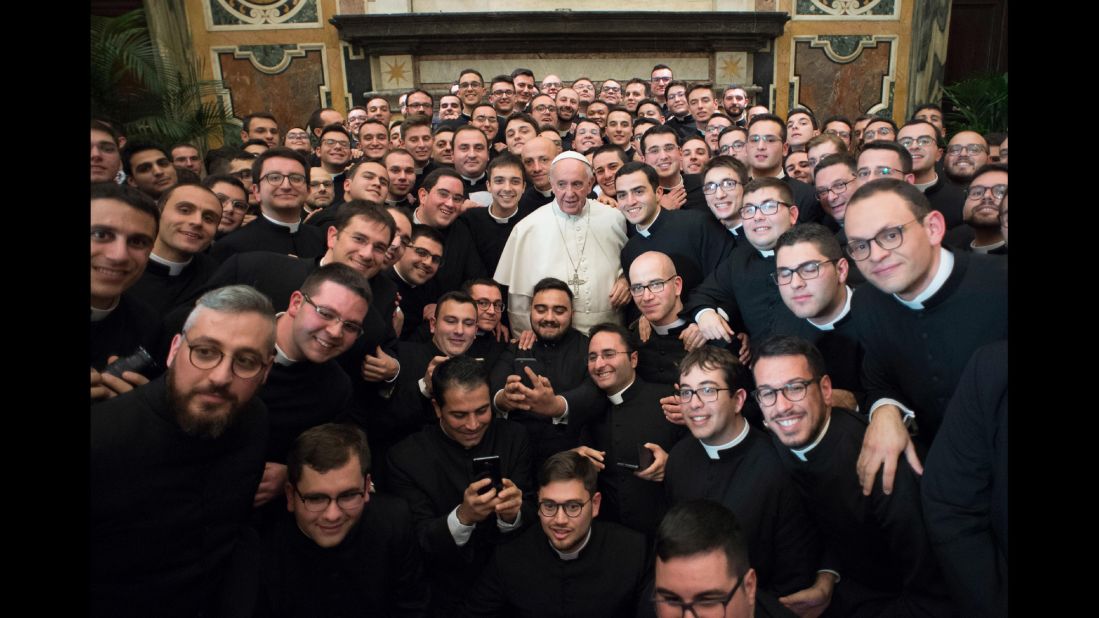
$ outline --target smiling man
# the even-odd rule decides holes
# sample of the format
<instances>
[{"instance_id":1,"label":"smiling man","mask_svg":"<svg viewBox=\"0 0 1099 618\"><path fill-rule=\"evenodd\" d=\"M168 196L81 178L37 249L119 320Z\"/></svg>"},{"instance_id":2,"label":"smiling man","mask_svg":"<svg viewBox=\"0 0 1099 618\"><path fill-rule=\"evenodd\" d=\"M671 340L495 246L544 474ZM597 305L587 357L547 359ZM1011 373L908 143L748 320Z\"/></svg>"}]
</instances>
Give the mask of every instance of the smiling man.
<instances>
[{"instance_id":1,"label":"smiling man","mask_svg":"<svg viewBox=\"0 0 1099 618\"><path fill-rule=\"evenodd\" d=\"M540 468L538 476L538 516L541 526L532 526L510 543L500 546L470 594L463 616L539 616L552 606L564 616L635 616L647 581L645 536L606 521L606 503L596 486L596 466L578 454L566 451L554 455Z\"/></svg>"},{"instance_id":2,"label":"smiling man","mask_svg":"<svg viewBox=\"0 0 1099 618\"><path fill-rule=\"evenodd\" d=\"M682 140L673 128L666 125L654 127L643 134L640 141L640 147L644 162L656 170L662 192L660 205L669 211L684 208L706 212L706 201L702 188L701 176L684 174L682 170Z\"/></svg>"},{"instance_id":3,"label":"smiling man","mask_svg":"<svg viewBox=\"0 0 1099 618\"><path fill-rule=\"evenodd\" d=\"M413 212L413 222L425 224L435 228L444 239L445 249L442 263L436 276L440 291L445 292L458 289L461 283L469 279L485 276L486 272L474 243L473 237L468 227L462 222L457 222L466 193L465 181L459 173L448 168L441 168L429 173L418 192L419 207ZM471 141L460 143L485 147L484 139L468 128L464 133Z\"/></svg>"},{"instance_id":4,"label":"smiling man","mask_svg":"<svg viewBox=\"0 0 1099 618\"><path fill-rule=\"evenodd\" d=\"M998 255L1006 255L1007 251L1006 241L1001 230L999 215L1001 202L1006 194L1008 186L1008 173L1006 164L991 163L986 165L975 172L967 189L963 212L963 219L966 225L950 230L944 238L944 243L959 250Z\"/></svg>"},{"instance_id":5,"label":"smiling man","mask_svg":"<svg viewBox=\"0 0 1099 618\"><path fill-rule=\"evenodd\" d=\"M930 122L916 119L907 123L899 129L897 143L908 150L912 159L913 183L925 194L934 209L943 212L948 229L956 228L963 223L962 213L966 197L965 190L948 179L946 173L940 176L937 169L944 152L938 128Z\"/></svg>"},{"instance_id":6,"label":"smiling man","mask_svg":"<svg viewBox=\"0 0 1099 618\"><path fill-rule=\"evenodd\" d=\"M122 153L123 170L126 175L129 186L135 187L153 199L158 199L162 193L177 183L177 172L171 161L162 148L153 144L137 142L128 142Z\"/></svg>"},{"instance_id":7,"label":"smiling man","mask_svg":"<svg viewBox=\"0 0 1099 618\"><path fill-rule=\"evenodd\" d=\"M665 484L670 504L702 498L716 501L732 511L743 528L750 555L754 555L759 587L777 596L794 594L811 586L815 578L818 541L795 487L781 467L766 435L748 424L742 413L752 380L748 371L728 350L704 346L687 354L681 361L677 392L690 435L677 442L669 454Z\"/></svg>"},{"instance_id":8,"label":"smiling man","mask_svg":"<svg viewBox=\"0 0 1099 618\"><path fill-rule=\"evenodd\" d=\"M92 408L89 418L90 574L89 600L92 615L228 615L254 597L242 597L235 585L256 576L242 571L240 565L253 563L258 557L245 531L253 495L261 475L268 430L267 409L254 395L266 377L274 357L274 313L269 299L249 286L232 286L203 295L170 345L167 375Z\"/></svg>"},{"instance_id":9,"label":"smiling man","mask_svg":"<svg viewBox=\"0 0 1099 618\"><path fill-rule=\"evenodd\" d=\"M366 437L359 428L346 424L328 423L311 428L296 438L287 458L289 476L284 488L287 509L293 516L283 516L275 529L265 536L258 611L276 615L292 615L317 611L327 615L350 614L365 611L393 614L426 612L428 592L422 578L422 559L407 503L395 497L370 493L371 459Z\"/></svg>"},{"instance_id":10,"label":"smiling man","mask_svg":"<svg viewBox=\"0 0 1099 618\"><path fill-rule=\"evenodd\" d=\"M424 315L424 308L435 303L441 293L434 279L444 255L444 244L442 236L433 228L426 225L416 224L412 226L410 243L396 263L383 273L395 284L400 297L401 310L404 315L403 327L399 334L401 339L408 339L427 319Z\"/></svg>"},{"instance_id":11,"label":"smiling man","mask_svg":"<svg viewBox=\"0 0 1099 618\"><path fill-rule=\"evenodd\" d=\"M493 201L485 208L470 208L460 216L461 222L467 226L486 272L494 272L510 233L517 224L537 208L536 201L524 205L520 200L526 193L526 185L523 172L523 165L518 157L510 153L502 153L491 160L486 168L487 187ZM547 153L538 155L548 162L550 158ZM532 153L538 149L538 144L534 144L531 149ZM540 143L545 142L539 138Z\"/></svg>"},{"instance_id":12,"label":"smiling man","mask_svg":"<svg viewBox=\"0 0 1099 618\"><path fill-rule=\"evenodd\" d=\"M460 356L439 362L430 378L434 421L391 449L386 489L408 501L432 591L432 615L453 616L486 566L493 550L534 517L530 454L526 435L521 427L493 417L484 362ZM491 487L492 480L474 471L473 459L495 456L502 486Z\"/></svg>"}]
</instances>

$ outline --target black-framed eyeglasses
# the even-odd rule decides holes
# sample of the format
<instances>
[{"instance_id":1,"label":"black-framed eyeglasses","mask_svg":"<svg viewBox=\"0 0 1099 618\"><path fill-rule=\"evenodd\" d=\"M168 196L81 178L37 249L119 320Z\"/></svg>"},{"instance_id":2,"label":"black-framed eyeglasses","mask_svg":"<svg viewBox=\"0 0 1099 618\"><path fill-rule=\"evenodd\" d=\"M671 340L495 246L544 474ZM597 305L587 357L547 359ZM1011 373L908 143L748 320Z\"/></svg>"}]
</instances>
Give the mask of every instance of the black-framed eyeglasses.
<instances>
[{"instance_id":1,"label":"black-framed eyeglasses","mask_svg":"<svg viewBox=\"0 0 1099 618\"><path fill-rule=\"evenodd\" d=\"M493 307L498 313L502 313L506 306L504 302L500 301L492 301L483 298L481 299L475 299L475 303L480 310L486 310Z\"/></svg>"},{"instance_id":2,"label":"black-framed eyeglasses","mask_svg":"<svg viewBox=\"0 0 1099 618\"><path fill-rule=\"evenodd\" d=\"M680 388L675 392L678 397L681 404L686 404L690 402L693 397L697 395L702 402L716 402L721 391L728 391L732 392L734 389L705 385L697 389L685 388Z\"/></svg>"},{"instance_id":3,"label":"black-framed eyeglasses","mask_svg":"<svg viewBox=\"0 0 1099 618\"><path fill-rule=\"evenodd\" d=\"M833 129L828 129L823 133L834 135L841 138L841 139L846 140L850 138L852 132L846 131L840 131Z\"/></svg>"},{"instance_id":4,"label":"black-framed eyeglasses","mask_svg":"<svg viewBox=\"0 0 1099 618\"><path fill-rule=\"evenodd\" d=\"M610 362L620 354L629 354L629 352L625 350L619 350L607 349L599 352L592 352L587 355L587 359L589 363L594 363L598 358L602 358L606 362Z\"/></svg>"},{"instance_id":5,"label":"black-framed eyeglasses","mask_svg":"<svg viewBox=\"0 0 1099 618\"><path fill-rule=\"evenodd\" d=\"M248 209L248 202L240 200L235 200L230 197L220 193L215 193L216 196L223 206L228 206L233 210L244 212Z\"/></svg>"},{"instance_id":6,"label":"black-framed eyeglasses","mask_svg":"<svg viewBox=\"0 0 1099 618\"><path fill-rule=\"evenodd\" d=\"M181 332L181 339L187 343L189 350L188 359L195 368L203 370L212 370L220 365L225 356L224 352L215 346L201 343L195 345L187 339L187 332ZM238 378L247 380L252 379L259 375L267 365L260 357L251 355L244 356L233 356L231 363L231 372Z\"/></svg>"},{"instance_id":7,"label":"black-framed eyeglasses","mask_svg":"<svg viewBox=\"0 0 1099 618\"><path fill-rule=\"evenodd\" d=\"M869 240L860 239L850 240L846 245L847 252L854 261L861 261L867 259L870 255L871 249L870 244L871 240L884 250L891 250L900 246L903 242L903 230L906 226L918 222L915 219L904 224L884 229Z\"/></svg>"},{"instance_id":8,"label":"black-framed eyeglasses","mask_svg":"<svg viewBox=\"0 0 1099 618\"><path fill-rule=\"evenodd\" d=\"M947 154L952 155L960 155L964 149L969 155L977 155L984 152L987 152L987 149L984 145L976 143L972 143L970 144L955 144L947 147Z\"/></svg>"},{"instance_id":9,"label":"black-framed eyeglasses","mask_svg":"<svg viewBox=\"0 0 1099 618\"><path fill-rule=\"evenodd\" d=\"M306 175L294 173L289 174L285 174L278 172L271 172L259 178L262 181L266 181L270 184L276 186L280 186L284 180L288 179L291 185L300 187L306 185Z\"/></svg>"},{"instance_id":10,"label":"black-framed eyeglasses","mask_svg":"<svg viewBox=\"0 0 1099 618\"><path fill-rule=\"evenodd\" d=\"M865 180L867 179L872 175L879 177L883 177L891 175L895 172L898 174L903 175L903 171L897 168L888 166L874 166L873 168L867 167L860 168L856 171L858 178Z\"/></svg>"},{"instance_id":11,"label":"black-framed eyeglasses","mask_svg":"<svg viewBox=\"0 0 1099 618\"><path fill-rule=\"evenodd\" d=\"M323 306L317 305L308 295L303 292L302 294L303 298L314 310L317 315L325 321L330 323L335 322L340 322L343 333L357 337L363 334L363 328L360 323L344 320L333 309Z\"/></svg>"},{"instance_id":12,"label":"black-framed eyeglasses","mask_svg":"<svg viewBox=\"0 0 1099 618\"><path fill-rule=\"evenodd\" d=\"M306 510L313 512L321 512L326 511L334 499L339 508L346 511L355 509L361 507L364 502L365 492L361 490L355 490L341 493L334 498L326 494L312 494L302 495L296 487L295 492L305 506Z\"/></svg>"},{"instance_id":13,"label":"black-framed eyeglasses","mask_svg":"<svg viewBox=\"0 0 1099 618\"><path fill-rule=\"evenodd\" d=\"M543 516L549 518L555 517L559 508L563 508L566 515L570 518L574 518L579 517L584 508L594 497L594 496L583 502L575 501L568 501L564 503L559 503L549 500L545 500L539 501L538 506L539 513Z\"/></svg>"},{"instance_id":14,"label":"black-framed eyeglasses","mask_svg":"<svg viewBox=\"0 0 1099 618\"><path fill-rule=\"evenodd\" d=\"M768 144L782 143L783 140L778 136L772 135L762 135L759 134L755 135L750 135L747 140L753 144L757 144L762 141Z\"/></svg>"},{"instance_id":15,"label":"black-framed eyeglasses","mask_svg":"<svg viewBox=\"0 0 1099 618\"><path fill-rule=\"evenodd\" d=\"M327 181L318 180L314 181L310 181L309 185L312 190L318 187L323 187L330 190L334 185L334 181Z\"/></svg>"},{"instance_id":16,"label":"black-framed eyeglasses","mask_svg":"<svg viewBox=\"0 0 1099 618\"><path fill-rule=\"evenodd\" d=\"M840 195L846 192L848 185L858 179L853 176L852 178L846 181L839 180L826 187L816 187L815 190L818 199L823 199L830 192L835 195Z\"/></svg>"},{"instance_id":17,"label":"black-framed eyeglasses","mask_svg":"<svg viewBox=\"0 0 1099 618\"><path fill-rule=\"evenodd\" d=\"M686 602L677 597L667 597L658 592L654 594L652 600L654 604L664 605L672 609L679 609L682 616L686 616L688 611L696 618L707 618L711 616L725 616L725 606L729 603L740 587L744 579L742 575L731 590L723 597L704 598Z\"/></svg>"},{"instance_id":18,"label":"black-framed eyeglasses","mask_svg":"<svg viewBox=\"0 0 1099 618\"><path fill-rule=\"evenodd\" d=\"M882 137L886 137L894 134L894 130L888 126L884 126L877 129L864 129L864 138L869 137L876 134Z\"/></svg>"},{"instance_id":19,"label":"black-framed eyeglasses","mask_svg":"<svg viewBox=\"0 0 1099 618\"><path fill-rule=\"evenodd\" d=\"M820 267L824 264L833 263L837 260L814 260L804 262L792 269L783 267L777 268L776 272L770 273L770 277L774 283L780 286L790 284L794 275L795 271L802 280L808 280L818 278L820 273Z\"/></svg>"},{"instance_id":20,"label":"black-framed eyeglasses","mask_svg":"<svg viewBox=\"0 0 1099 618\"><path fill-rule=\"evenodd\" d=\"M345 149L350 147L350 141L344 140L340 140L328 138L321 141L324 146L333 147L337 146Z\"/></svg>"},{"instance_id":21,"label":"black-framed eyeglasses","mask_svg":"<svg viewBox=\"0 0 1099 618\"><path fill-rule=\"evenodd\" d=\"M643 284L639 283L631 285L629 289L632 296L639 296L643 295L646 289L655 294L661 293L664 289L666 283L675 279L676 274L671 277L663 280L654 281L647 284Z\"/></svg>"},{"instance_id":22,"label":"black-framed eyeglasses","mask_svg":"<svg viewBox=\"0 0 1099 618\"><path fill-rule=\"evenodd\" d=\"M790 206L789 203L771 199L773 200L767 200L758 205L749 203L739 210L741 217L746 220L754 218L757 212L761 212L765 215L772 215L777 213L779 206Z\"/></svg>"},{"instance_id":23,"label":"black-framed eyeglasses","mask_svg":"<svg viewBox=\"0 0 1099 618\"><path fill-rule=\"evenodd\" d=\"M704 194L709 195L715 194L719 187L725 192L727 193L732 191L740 184L738 180L731 178L726 178L719 181L712 181L704 183L702 187Z\"/></svg>"},{"instance_id":24,"label":"black-framed eyeglasses","mask_svg":"<svg viewBox=\"0 0 1099 618\"><path fill-rule=\"evenodd\" d=\"M926 147L935 142L935 139L929 136L920 136L917 138L909 137L905 137L897 139L898 144L905 148L910 148L914 143L920 147Z\"/></svg>"},{"instance_id":25,"label":"black-framed eyeglasses","mask_svg":"<svg viewBox=\"0 0 1099 618\"><path fill-rule=\"evenodd\" d=\"M441 264L443 257L440 255L432 254L427 250L417 246L411 246L412 251L421 259L428 259L432 264L437 265Z\"/></svg>"},{"instance_id":26,"label":"black-framed eyeglasses","mask_svg":"<svg viewBox=\"0 0 1099 618\"><path fill-rule=\"evenodd\" d=\"M792 402L801 401L805 396L809 386L820 381L820 377L807 380L802 380L792 381L777 389L767 388L761 388L755 389L752 393L760 405L769 406L776 404L778 392L781 392L788 401Z\"/></svg>"},{"instance_id":27,"label":"black-framed eyeglasses","mask_svg":"<svg viewBox=\"0 0 1099 618\"><path fill-rule=\"evenodd\" d=\"M743 150L746 144L747 143L743 141L738 140L729 144L721 145L719 148L719 154L726 154L732 152Z\"/></svg>"},{"instance_id":28,"label":"black-framed eyeglasses","mask_svg":"<svg viewBox=\"0 0 1099 618\"><path fill-rule=\"evenodd\" d=\"M1004 184L991 185L993 186L972 185L967 188L967 195L969 199L981 199L987 191L991 191L994 198L998 200L1002 199L1007 190L1008 185Z\"/></svg>"},{"instance_id":29,"label":"black-framed eyeglasses","mask_svg":"<svg viewBox=\"0 0 1099 618\"><path fill-rule=\"evenodd\" d=\"M252 174L251 169L244 169L236 172L229 173L228 175L236 178L242 181L247 181L245 182L251 183L252 179Z\"/></svg>"}]
</instances>

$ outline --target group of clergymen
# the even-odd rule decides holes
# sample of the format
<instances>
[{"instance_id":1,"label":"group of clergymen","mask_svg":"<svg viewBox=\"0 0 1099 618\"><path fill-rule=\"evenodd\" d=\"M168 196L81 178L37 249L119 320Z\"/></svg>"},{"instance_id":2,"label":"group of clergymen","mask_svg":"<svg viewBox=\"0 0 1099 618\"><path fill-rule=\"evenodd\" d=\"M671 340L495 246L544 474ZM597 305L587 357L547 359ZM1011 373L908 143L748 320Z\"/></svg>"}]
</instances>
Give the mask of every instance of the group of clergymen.
<instances>
[{"instance_id":1,"label":"group of clergymen","mask_svg":"<svg viewBox=\"0 0 1099 618\"><path fill-rule=\"evenodd\" d=\"M486 81L477 70L463 70L448 96L414 90L400 97L402 120L394 121L382 95L343 115L326 107L283 134L273 114L256 112L243 118L242 148L199 149L126 140L110 118L91 121L91 608L94 615L754 616L999 616L1007 608L1007 135L946 134L938 106L922 105L904 126L868 113L852 121L795 107L784 120L752 102L745 87L675 81L671 68L658 64L647 79L563 82L522 69Z\"/></svg>"}]
</instances>

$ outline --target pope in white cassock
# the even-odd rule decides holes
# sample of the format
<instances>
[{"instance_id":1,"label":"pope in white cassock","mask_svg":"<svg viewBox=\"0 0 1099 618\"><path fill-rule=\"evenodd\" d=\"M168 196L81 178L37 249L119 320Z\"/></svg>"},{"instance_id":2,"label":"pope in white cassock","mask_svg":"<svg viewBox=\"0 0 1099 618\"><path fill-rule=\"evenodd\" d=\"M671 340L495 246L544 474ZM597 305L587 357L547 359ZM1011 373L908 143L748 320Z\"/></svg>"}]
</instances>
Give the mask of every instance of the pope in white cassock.
<instances>
[{"instance_id":1,"label":"pope in white cassock","mask_svg":"<svg viewBox=\"0 0 1099 618\"><path fill-rule=\"evenodd\" d=\"M509 236L494 276L496 281L509 287L508 312L512 331L517 334L530 329L530 308L534 285L544 277L555 277L566 282L574 294L572 326L586 334L593 325L603 322L622 323L621 307L631 300L620 262L620 252L626 242L626 220L618 210L587 198L594 184L594 171L584 156L574 151L564 151L551 162L550 179L555 199L532 213L516 225Z\"/></svg>"}]
</instances>

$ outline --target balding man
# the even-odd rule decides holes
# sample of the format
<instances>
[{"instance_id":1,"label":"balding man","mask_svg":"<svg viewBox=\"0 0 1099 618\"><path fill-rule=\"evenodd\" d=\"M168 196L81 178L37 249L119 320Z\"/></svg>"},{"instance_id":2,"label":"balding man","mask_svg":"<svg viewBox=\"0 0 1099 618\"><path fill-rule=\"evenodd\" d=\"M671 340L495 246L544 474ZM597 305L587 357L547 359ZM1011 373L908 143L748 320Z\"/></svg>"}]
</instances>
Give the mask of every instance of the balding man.
<instances>
[{"instance_id":1,"label":"balding man","mask_svg":"<svg viewBox=\"0 0 1099 618\"><path fill-rule=\"evenodd\" d=\"M530 329L529 315L535 282L547 277L555 277L566 282L575 294L573 325L584 334L595 324L608 321L621 323L620 309L629 301L628 287L619 262L619 255L626 242L626 222L622 213L587 199L594 183L594 173L588 160L575 151L565 151L553 160L550 171L551 186L555 196L554 201L538 209L516 226L506 244L494 277L501 284L509 286L509 316L513 329L522 332Z\"/></svg>"}]
</instances>

